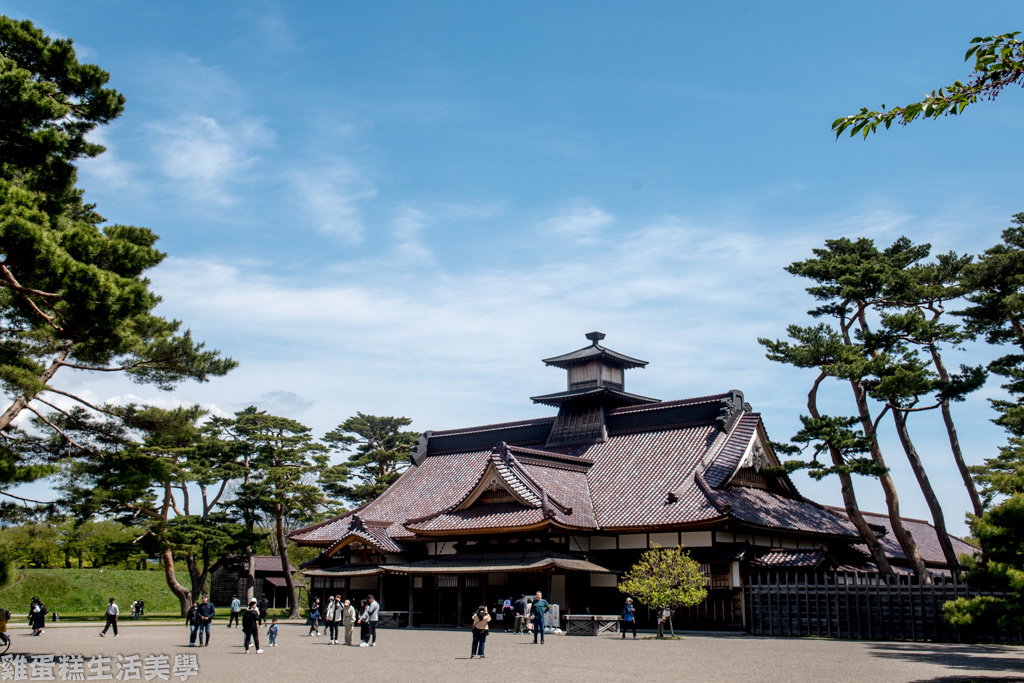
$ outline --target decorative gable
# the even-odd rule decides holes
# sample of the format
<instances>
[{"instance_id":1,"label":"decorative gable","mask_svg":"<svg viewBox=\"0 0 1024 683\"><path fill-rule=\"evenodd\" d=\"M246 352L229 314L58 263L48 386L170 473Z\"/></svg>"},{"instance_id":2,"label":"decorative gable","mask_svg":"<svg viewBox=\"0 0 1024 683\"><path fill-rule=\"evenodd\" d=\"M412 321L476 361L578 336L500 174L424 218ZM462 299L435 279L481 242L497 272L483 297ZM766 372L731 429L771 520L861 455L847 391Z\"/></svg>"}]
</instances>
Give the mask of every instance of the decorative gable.
<instances>
[{"instance_id":1,"label":"decorative gable","mask_svg":"<svg viewBox=\"0 0 1024 683\"><path fill-rule=\"evenodd\" d=\"M463 510L481 504L517 502L527 507L537 508L541 507L543 495L539 487L522 469L508 451L504 443L500 443L493 451L484 472L476 486L454 510Z\"/></svg>"}]
</instances>

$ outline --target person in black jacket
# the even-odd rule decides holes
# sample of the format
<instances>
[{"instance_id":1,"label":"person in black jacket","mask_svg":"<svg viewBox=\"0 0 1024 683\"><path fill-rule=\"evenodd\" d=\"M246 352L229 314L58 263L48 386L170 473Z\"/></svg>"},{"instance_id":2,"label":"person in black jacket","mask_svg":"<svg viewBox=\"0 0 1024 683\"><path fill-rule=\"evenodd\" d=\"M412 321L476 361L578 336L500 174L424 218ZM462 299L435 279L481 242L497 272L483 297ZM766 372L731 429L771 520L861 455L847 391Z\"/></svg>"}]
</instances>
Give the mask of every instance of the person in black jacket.
<instances>
[{"instance_id":1,"label":"person in black jacket","mask_svg":"<svg viewBox=\"0 0 1024 683\"><path fill-rule=\"evenodd\" d=\"M215 615L215 608L209 601L206 595L202 596L200 605L198 606L197 613L199 620L198 628L199 632L199 643L201 647L204 646L204 631L205 633L205 646L209 645L211 634L210 630L212 619Z\"/></svg>"},{"instance_id":2,"label":"person in black jacket","mask_svg":"<svg viewBox=\"0 0 1024 683\"><path fill-rule=\"evenodd\" d=\"M265 593L261 593L261 596L257 603L260 623L264 625L267 621L267 616L270 604L269 600L266 597Z\"/></svg>"},{"instance_id":3,"label":"person in black jacket","mask_svg":"<svg viewBox=\"0 0 1024 683\"><path fill-rule=\"evenodd\" d=\"M186 623L190 629L189 647L195 647L195 643L199 630L198 604L192 604L186 615Z\"/></svg>"},{"instance_id":4,"label":"person in black jacket","mask_svg":"<svg viewBox=\"0 0 1024 683\"><path fill-rule=\"evenodd\" d=\"M244 641L245 653L248 655L250 640L254 641L257 654L263 653L259 641L259 629L261 616L256 599L251 599L247 609L242 618L242 628L244 636Z\"/></svg>"}]
</instances>

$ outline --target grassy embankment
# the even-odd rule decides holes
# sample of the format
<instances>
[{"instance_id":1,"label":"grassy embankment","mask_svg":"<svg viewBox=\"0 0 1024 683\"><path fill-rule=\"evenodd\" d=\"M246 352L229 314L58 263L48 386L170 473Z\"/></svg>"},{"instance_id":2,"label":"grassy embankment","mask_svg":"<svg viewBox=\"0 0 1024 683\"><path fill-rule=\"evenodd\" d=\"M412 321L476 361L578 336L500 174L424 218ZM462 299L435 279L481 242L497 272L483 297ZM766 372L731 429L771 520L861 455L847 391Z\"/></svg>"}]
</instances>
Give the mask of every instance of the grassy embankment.
<instances>
[{"instance_id":1,"label":"grassy embankment","mask_svg":"<svg viewBox=\"0 0 1024 683\"><path fill-rule=\"evenodd\" d=\"M33 596L39 596L51 613L58 612L62 618L86 617L101 619L110 596L115 598L122 612L122 619L130 618L130 604L140 598L145 600L147 616L161 614L177 616L179 609L178 601L168 589L163 572L102 569L15 569L13 582L0 590L0 606L17 614L26 613Z\"/></svg>"},{"instance_id":2,"label":"grassy embankment","mask_svg":"<svg viewBox=\"0 0 1024 683\"><path fill-rule=\"evenodd\" d=\"M140 598L145 600L146 614L144 619L178 619L180 612L179 602L169 590L163 572L104 569L15 569L12 583L0 589L0 607L17 614L26 614L32 597L39 596L51 613L58 612L62 621L102 620L109 598L114 597L121 611L121 620L131 620L131 603ZM217 617L227 619L227 605L217 605ZM270 610L271 616L286 617L287 610Z\"/></svg>"}]
</instances>

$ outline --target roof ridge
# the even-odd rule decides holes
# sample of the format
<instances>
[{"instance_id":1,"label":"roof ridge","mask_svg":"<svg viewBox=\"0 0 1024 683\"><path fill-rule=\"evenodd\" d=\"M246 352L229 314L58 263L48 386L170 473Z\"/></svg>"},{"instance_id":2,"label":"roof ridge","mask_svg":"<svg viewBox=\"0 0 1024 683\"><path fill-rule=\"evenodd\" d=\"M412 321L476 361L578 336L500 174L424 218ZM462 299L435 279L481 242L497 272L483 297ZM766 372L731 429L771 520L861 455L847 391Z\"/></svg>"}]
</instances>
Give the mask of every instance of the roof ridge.
<instances>
[{"instance_id":1,"label":"roof ridge","mask_svg":"<svg viewBox=\"0 0 1024 683\"><path fill-rule=\"evenodd\" d=\"M500 428L533 424L540 424L547 421L552 422L556 419L553 415L549 417L535 418L498 423L447 430L433 430L430 437L432 438L475 433L487 431L494 431Z\"/></svg>"},{"instance_id":2,"label":"roof ridge","mask_svg":"<svg viewBox=\"0 0 1024 683\"><path fill-rule=\"evenodd\" d=\"M626 406L612 409L608 411L608 415L617 415L629 413L651 411L671 408L679 406L713 402L730 395L728 393L710 395L683 399L679 399L635 406Z\"/></svg>"}]
</instances>

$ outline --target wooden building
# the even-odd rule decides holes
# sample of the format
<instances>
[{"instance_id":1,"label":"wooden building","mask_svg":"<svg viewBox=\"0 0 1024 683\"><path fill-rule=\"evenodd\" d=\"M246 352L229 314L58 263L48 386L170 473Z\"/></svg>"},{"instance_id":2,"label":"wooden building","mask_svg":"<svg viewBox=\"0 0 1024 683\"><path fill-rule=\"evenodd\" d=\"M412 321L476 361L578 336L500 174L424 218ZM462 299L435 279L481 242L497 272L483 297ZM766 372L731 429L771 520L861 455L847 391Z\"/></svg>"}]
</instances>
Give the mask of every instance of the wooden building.
<instances>
[{"instance_id":1,"label":"wooden building","mask_svg":"<svg viewBox=\"0 0 1024 683\"><path fill-rule=\"evenodd\" d=\"M541 590L563 613L617 614L623 602L616 580L648 547L683 544L708 574L709 596L705 603L677 616L677 622L724 627L742 626L742 587L747 570L774 562L789 566L869 566L856 530L842 515L803 497L787 476L767 476L762 468L778 465L760 417L737 390L690 399L661 401L625 391L625 373L648 364L602 346L603 334L593 332L588 347L543 361L567 372L566 390L534 397L532 401L558 409L552 417L425 433L411 455L412 465L391 488L373 502L337 518L292 532L290 537L299 544L322 547L322 555L303 566L313 596L340 593L353 599L375 592L384 610L411 614L413 625L464 624L475 606ZM887 530L880 519L876 530L883 538Z\"/></svg>"},{"instance_id":2,"label":"wooden building","mask_svg":"<svg viewBox=\"0 0 1024 683\"><path fill-rule=\"evenodd\" d=\"M258 598L262 593L266 595L273 608L289 607L290 603L285 576L280 556L258 556L254 557L255 569L254 596ZM244 603L248 573L245 557L238 557L237 561L225 563L212 574L210 585L210 600L218 607L227 607L233 598L237 597ZM296 583L300 590L304 584L296 578ZM292 574L296 571L294 567L290 567Z\"/></svg>"}]
</instances>

